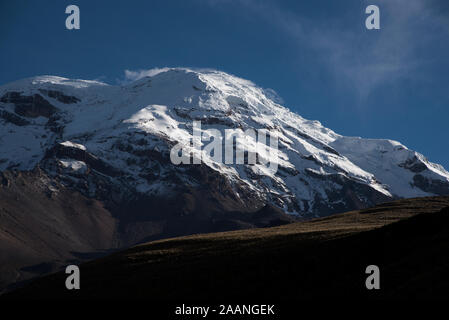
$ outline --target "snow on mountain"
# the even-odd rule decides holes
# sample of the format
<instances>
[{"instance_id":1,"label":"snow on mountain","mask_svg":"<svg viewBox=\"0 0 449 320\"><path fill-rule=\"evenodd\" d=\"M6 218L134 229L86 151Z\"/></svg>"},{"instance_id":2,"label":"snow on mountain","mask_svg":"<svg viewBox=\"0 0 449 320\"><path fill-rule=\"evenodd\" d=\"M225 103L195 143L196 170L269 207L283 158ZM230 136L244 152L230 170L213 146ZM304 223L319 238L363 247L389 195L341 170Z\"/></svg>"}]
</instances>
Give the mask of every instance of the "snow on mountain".
<instances>
[{"instance_id":1,"label":"snow on mountain","mask_svg":"<svg viewBox=\"0 0 449 320\"><path fill-rule=\"evenodd\" d=\"M56 179L92 197L97 197L104 180L117 186L117 190L144 194L161 195L174 193L180 185L198 189L203 182L189 170L192 165L176 166L169 161L170 150L177 142L189 146L194 120L201 121L201 130L239 128L267 129L279 138L279 150L270 150L263 156L277 162L278 172L265 175L256 174L264 168L261 164L251 165L224 164L216 161L203 152L203 161L208 171L217 174L232 186L232 197L245 204L255 199L278 206L288 213L305 217L324 215L373 204L393 198L449 194L449 173L442 167L427 161L425 157L395 141L344 137L323 126L317 121L306 120L274 101L274 95L249 81L218 71L200 71L182 68L167 68L149 77L144 77L126 85L114 86L95 81L75 80L51 76L43 76L21 80L0 87L0 170L31 170L38 166Z\"/></svg>"}]
</instances>

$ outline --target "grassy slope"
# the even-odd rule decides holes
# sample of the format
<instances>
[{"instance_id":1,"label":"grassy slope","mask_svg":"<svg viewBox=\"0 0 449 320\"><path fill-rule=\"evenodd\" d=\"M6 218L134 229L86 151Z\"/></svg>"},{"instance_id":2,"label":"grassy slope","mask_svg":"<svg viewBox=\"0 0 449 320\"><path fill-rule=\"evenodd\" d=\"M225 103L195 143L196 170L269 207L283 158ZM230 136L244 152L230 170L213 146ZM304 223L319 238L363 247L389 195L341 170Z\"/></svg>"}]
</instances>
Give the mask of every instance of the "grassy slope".
<instances>
[{"instance_id":1,"label":"grassy slope","mask_svg":"<svg viewBox=\"0 0 449 320\"><path fill-rule=\"evenodd\" d=\"M105 298L109 297L192 300L203 299L209 300L228 299L268 298L277 300L322 297L382 298L387 297L449 297L449 211L449 197L426 198L402 200L381 205L371 209L350 212L321 219L270 228L197 235L151 242L81 265L81 290L69 291L64 288L65 274L61 273L38 279L24 288L5 296L12 298L34 297L79 298ZM381 291L369 291L365 289L365 267L371 264L379 265L381 272Z\"/></svg>"}]
</instances>

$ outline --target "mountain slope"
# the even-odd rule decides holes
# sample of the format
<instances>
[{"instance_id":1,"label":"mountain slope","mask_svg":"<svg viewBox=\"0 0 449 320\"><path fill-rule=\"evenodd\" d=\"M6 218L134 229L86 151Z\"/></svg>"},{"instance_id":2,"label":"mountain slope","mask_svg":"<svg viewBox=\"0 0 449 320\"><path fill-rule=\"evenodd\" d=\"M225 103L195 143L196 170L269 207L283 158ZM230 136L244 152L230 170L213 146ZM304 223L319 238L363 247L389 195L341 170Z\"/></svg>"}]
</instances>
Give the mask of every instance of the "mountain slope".
<instances>
[{"instance_id":1,"label":"mountain slope","mask_svg":"<svg viewBox=\"0 0 449 320\"><path fill-rule=\"evenodd\" d=\"M1 141L0 170L31 170L38 165L52 177L90 197L103 198L101 184L115 185L121 198L136 193L159 196L175 195L179 186L197 189L203 182L195 176L197 168L188 165L174 166L168 158L173 144L180 143L187 147L190 143L194 119L201 122L203 133L208 129L267 129L279 138L279 151L269 149L269 153L261 156L277 163L278 172L258 175L263 165L227 165L217 162L203 151L203 170L220 177L229 187L230 196L236 199L234 206L253 210L267 203L274 204L288 213L302 217L320 216L352 209L365 207L394 198L449 194L449 173L440 166L430 163L421 155L394 141L344 137L322 126L319 122L306 120L271 100L262 89L250 82L218 71L197 71L186 69L168 69L151 77L146 77L124 86L113 86L93 81L75 80L48 76L26 79L0 87Z\"/></svg>"},{"instance_id":2,"label":"mountain slope","mask_svg":"<svg viewBox=\"0 0 449 320\"><path fill-rule=\"evenodd\" d=\"M64 266L72 263L76 264L102 256L116 250L128 247L140 242L202 232L213 232L280 225L292 222L292 218L273 206L267 205L258 210L249 212L235 211L225 211L217 205L214 210L203 213L197 209L192 215L182 215L186 204L194 205L202 195L191 194L190 199L186 193L186 202L178 198L177 212L169 202L161 202L161 199L138 198L117 205L87 197L75 190L65 187L60 183L48 177L44 171L36 169L30 172L6 171L0 174L0 293L28 279L48 273L57 271ZM206 201L200 202L206 206Z\"/></svg>"},{"instance_id":3,"label":"mountain slope","mask_svg":"<svg viewBox=\"0 0 449 320\"><path fill-rule=\"evenodd\" d=\"M267 301L271 303L291 299L298 300L311 300L324 297L336 299L391 298L397 299L412 298L448 298L449 278L447 274L449 241L449 197L434 197L402 200L385 204L372 208L278 227L192 236L151 242L81 265L81 290L65 290L64 283L66 276L63 272L38 279L23 288L4 296L8 299L39 298L46 299L51 298L66 299L143 298L149 301L169 300L183 303L196 302L216 302L237 301L242 304L251 301ZM369 290L365 289L366 267L373 264L380 268L381 290Z\"/></svg>"},{"instance_id":4,"label":"mountain slope","mask_svg":"<svg viewBox=\"0 0 449 320\"><path fill-rule=\"evenodd\" d=\"M203 71L175 68L120 86L114 86L95 81L75 80L52 76L43 76L20 80L0 87L0 255L0 290L12 283L55 270L69 261L78 262L145 241L192 234L273 226L372 206L392 199L449 194L449 173L420 154L394 141L344 137L322 126L319 122L307 120L278 104L269 92L246 80L218 71ZM222 132L227 129L266 129L279 140L279 148L266 147L257 164L225 164L204 150L196 150L191 145L194 121L201 121L202 134L207 138L212 128ZM201 154L202 164L173 164L169 154L175 144L181 144L197 157ZM233 149L245 149L259 143L249 138ZM262 164L267 161L276 164L278 171L270 171Z\"/></svg>"}]
</instances>

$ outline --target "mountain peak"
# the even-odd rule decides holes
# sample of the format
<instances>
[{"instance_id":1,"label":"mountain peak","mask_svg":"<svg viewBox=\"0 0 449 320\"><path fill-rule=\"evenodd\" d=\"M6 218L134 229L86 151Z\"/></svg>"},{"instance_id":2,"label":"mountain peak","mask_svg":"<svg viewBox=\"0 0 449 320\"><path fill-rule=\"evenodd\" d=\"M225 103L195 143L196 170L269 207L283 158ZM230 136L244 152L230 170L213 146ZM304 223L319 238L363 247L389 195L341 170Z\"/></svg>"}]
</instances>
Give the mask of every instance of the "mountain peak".
<instances>
[{"instance_id":1,"label":"mountain peak","mask_svg":"<svg viewBox=\"0 0 449 320\"><path fill-rule=\"evenodd\" d=\"M395 141L342 136L323 126L320 122L307 120L279 104L269 93L252 82L217 70L180 68L165 68L131 75L133 82L120 86L108 85L97 81L77 80L51 76L29 78L0 87L0 126L1 141L0 170L31 170L37 166L44 169L51 176L84 193L94 197L98 196L100 180L110 179L120 193L130 189L139 194L172 196L178 192L180 187L195 188L201 185L202 174L194 177L192 171L200 168L230 184L231 203L260 202L275 205L288 213L305 217L328 214L368 206L393 198L449 194L449 174L441 166L429 162L425 157ZM177 143L190 144L194 121L201 121L203 135L210 129L224 130L229 129L267 129L279 139L276 162L279 171L265 176L256 175L258 165L221 164L207 155L201 167L189 166L178 167L170 162L168 155L172 146Z\"/></svg>"}]
</instances>

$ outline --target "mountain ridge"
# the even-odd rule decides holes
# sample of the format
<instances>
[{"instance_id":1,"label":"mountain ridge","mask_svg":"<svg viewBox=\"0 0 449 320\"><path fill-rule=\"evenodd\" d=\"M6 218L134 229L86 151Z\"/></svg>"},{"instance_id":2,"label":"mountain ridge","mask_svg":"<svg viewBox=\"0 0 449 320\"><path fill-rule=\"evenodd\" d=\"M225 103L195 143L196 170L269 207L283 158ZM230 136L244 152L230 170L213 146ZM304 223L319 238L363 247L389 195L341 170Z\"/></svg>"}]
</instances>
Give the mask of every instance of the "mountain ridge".
<instances>
[{"instance_id":1,"label":"mountain ridge","mask_svg":"<svg viewBox=\"0 0 449 320\"><path fill-rule=\"evenodd\" d=\"M178 68L165 70L121 86L114 86L96 81L70 79L52 76L41 76L17 81L0 87L0 240L0 291L15 283L55 270L67 263L77 263L143 242L186 235L274 226L369 207L398 198L449 194L449 174L440 166L429 162L425 157L395 141L344 137L314 121L307 120L283 107L262 89L251 82L219 71L199 71ZM279 147L261 155L269 161L276 161L279 170L263 175L258 174L263 164L222 164L206 154L201 164L172 164L169 152L178 142L189 148L194 121L201 121L203 135L210 129L266 129L278 137Z\"/></svg>"},{"instance_id":2,"label":"mountain ridge","mask_svg":"<svg viewBox=\"0 0 449 320\"><path fill-rule=\"evenodd\" d=\"M197 71L186 68L169 68L122 86L114 86L96 81L76 80L51 76L43 76L21 80L0 87L1 118L5 125L0 143L5 153L0 159L0 170L12 169L29 170L39 165L50 174L70 180L93 166L102 167L111 175L125 176L128 184L138 192L149 193L165 189L168 193L173 186L163 178L160 170L158 179L144 178L153 175L148 168L157 161L145 161L144 157L167 161L167 152L175 142L190 143L193 120L201 121L205 131L210 128L268 129L279 137L278 172L267 177L255 177L255 166L224 165L203 157L204 165L224 176L237 189L255 193L266 203L274 203L287 213L306 217L322 215L324 209L328 214L375 204L389 199L449 194L449 173L440 166L429 162L425 157L395 141L342 136L324 127L317 121L307 120L283 107L265 95L265 91L249 81L218 71ZM176 171L185 185L191 179L166 163L158 168L170 172ZM50 155L66 157L60 162L49 164ZM63 174L55 173L50 167L65 170ZM82 157L90 158L90 165L83 164ZM78 154L77 160L70 158L70 154ZM351 184L350 190L341 190ZM22 146L15 143L21 139Z\"/></svg>"}]
</instances>

